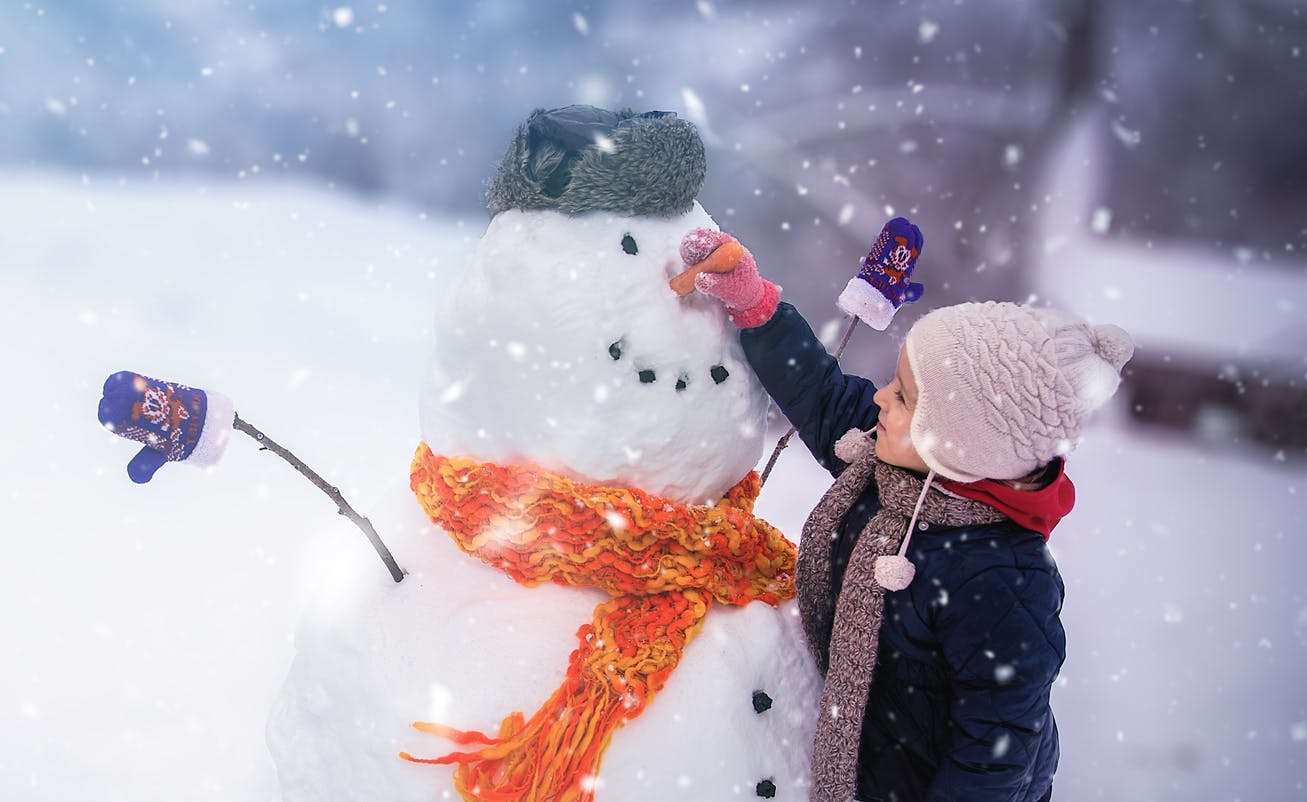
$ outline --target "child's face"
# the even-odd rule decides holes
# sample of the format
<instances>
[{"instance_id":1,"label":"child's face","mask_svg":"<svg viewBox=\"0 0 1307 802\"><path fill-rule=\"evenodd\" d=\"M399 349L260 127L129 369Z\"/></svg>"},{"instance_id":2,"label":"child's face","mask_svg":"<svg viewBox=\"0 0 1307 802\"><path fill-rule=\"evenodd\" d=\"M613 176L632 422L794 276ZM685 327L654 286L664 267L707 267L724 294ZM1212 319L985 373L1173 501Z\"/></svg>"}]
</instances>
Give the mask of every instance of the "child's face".
<instances>
[{"instance_id":1,"label":"child's face","mask_svg":"<svg viewBox=\"0 0 1307 802\"><path fill-rule=\"evenodd\" d=\"M905 351L901 350L894 380L877 391L873 399L880 408L877 426L876 454L883 462L926 474L929 470L910 440L910 426L918 396L918 389Z\"/></svg>"}]
</instances>

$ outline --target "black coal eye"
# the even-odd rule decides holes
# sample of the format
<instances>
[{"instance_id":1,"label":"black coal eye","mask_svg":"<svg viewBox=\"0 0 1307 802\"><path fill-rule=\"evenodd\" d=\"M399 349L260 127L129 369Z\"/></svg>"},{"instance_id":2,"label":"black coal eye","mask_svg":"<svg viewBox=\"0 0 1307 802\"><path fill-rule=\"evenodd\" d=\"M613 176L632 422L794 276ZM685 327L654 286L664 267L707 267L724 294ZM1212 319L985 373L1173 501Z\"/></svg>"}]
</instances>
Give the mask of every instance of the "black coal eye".
<instances>
[{"instance_id":1,"label":"black coal eye","mask_svg":"<svg viewBox=\"0 0 1307 802\"><path fill-rule=\"evenodd\" d=\"M619 339L608 346L608 353L614 361L620 360L623 354L624 339Z\"/></svg>"},{"instance_id":2,"label":"black coal eye","mask_svg":"<svg viewBox=\"0 0 1307 802\"><path fill-rule=\"evenodd\" d=\"M715 383L720 384L728 378L729 374L728 370L723 365L718 365L711 368L710 374Z\"/></svg>"},{"instance_id":3,"label":"black coal eye","mask_svg":"<svg viewBox=\"0 0 1307 802\"><path fill-rule=\"evenodd\" d=\"M641 383L652 383L656 381L656 374L654 370L648 369L643 369L638 372L638 377Z\"/></svg>"},{"instance_id":4,"label":"black coal eye","mask_svg":"<svg viewBox=\"0 0 1307 802\"><path fill-rule=\"evenodd\" d=\"M773 780L769 779L764 779L756 784L755 790L756 796L769 799L775 797L777 789Z\"/></svg>"},{"instance_id":5,"label":"black coal eye","mask_svg":"<svg viewBox=\"0 0 1307 802\"><path fill-rule=\"evenodd\" d=\"M621 245L624 252L630 255L636 255L638 252L638 246L634 238L628 233L622 238Z\"/></svg>"}]
</instances>

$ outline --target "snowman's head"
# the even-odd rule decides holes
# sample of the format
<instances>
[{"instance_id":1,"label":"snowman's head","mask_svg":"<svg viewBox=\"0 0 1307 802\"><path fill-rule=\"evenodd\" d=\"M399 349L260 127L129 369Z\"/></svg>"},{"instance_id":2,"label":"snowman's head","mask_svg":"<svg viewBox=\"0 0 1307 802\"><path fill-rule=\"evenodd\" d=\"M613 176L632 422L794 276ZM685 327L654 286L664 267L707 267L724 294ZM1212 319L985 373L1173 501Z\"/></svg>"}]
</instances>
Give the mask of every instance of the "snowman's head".
<instances>
[{"instance_id":1,"label":"snowman's head","mask_svg":"<svg viewBox=\"0 0 1307 802\"><path fill-rule=\"evenodd\" d=\"M697 293L679 298L667 282L686 268L679 256L680 241L693 230L718 226L685 189L696 191L702 180L687 182L664 164L671 182L653 183L636 192L644 201L576 181L590 166L583 159L573 164L564 192L583 199L601 198L598 208L520 208L521 203L497 211L473 256L470 267L445 299L436 322L436 344L421 401L421 434L434 451L508 463L528 461L590 482L630 485L698 504L719 497L756 465L761 454L767 398L743 357L736 330L718 303ZM622 128L614 132L594 161L615 175L602 161L623 152ZM658 208L633 214L632 209L652 196L669 201ZM503 165L492 187L492 210L505 185ZM515 170L510 185L519 187L522 170ZM515 165L530 164L509 151ZM553 174L540 169L541 185ZM531 138L525 126L517 141Z\"/></svg>"}]
</instances>

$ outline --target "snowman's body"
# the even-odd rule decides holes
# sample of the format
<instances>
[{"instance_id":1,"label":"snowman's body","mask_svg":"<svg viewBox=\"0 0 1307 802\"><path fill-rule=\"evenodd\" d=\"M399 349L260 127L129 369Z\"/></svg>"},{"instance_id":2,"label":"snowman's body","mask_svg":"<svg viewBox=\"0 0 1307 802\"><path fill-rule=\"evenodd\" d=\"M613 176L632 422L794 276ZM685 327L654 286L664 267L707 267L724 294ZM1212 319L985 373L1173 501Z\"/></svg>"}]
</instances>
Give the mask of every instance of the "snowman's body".
<instances>
[{"instance_id":1,"label":"snowman's body","mask_svg":"<svg viewBox=\"0 0 1307 802\"><path fill-rule=\"evenodd\" d=\"M686 504L712 503L754 468L761 454L767 398L745 362L734 330L717 304L697 295L679 299L667 281L684 268L677 252L682 237L694 229L717 227L697 202L689 212L669 217L511 210L497 214L437 319L436 345L421 402L422 437L435 452L505 465L530 463L587 484L635 487ZM373 518L410 574L399 586L369 581L347 600L322 599L296 638L298 654L269 725L269 738L286 802L456 800L450 767L404 763L398 752L437 757L459 747L409 727L422 719L493 734L513 710L530 716L561 683L581 625L589 622L603 591L549 584L528 588L461 552L409 496ZM644 711L615 732L593 784L598 802L637 802L641 800L806 799L809 746L820 682L804 644L795 603L713 606L670 678Z\"/></svg>"}]
</instances>

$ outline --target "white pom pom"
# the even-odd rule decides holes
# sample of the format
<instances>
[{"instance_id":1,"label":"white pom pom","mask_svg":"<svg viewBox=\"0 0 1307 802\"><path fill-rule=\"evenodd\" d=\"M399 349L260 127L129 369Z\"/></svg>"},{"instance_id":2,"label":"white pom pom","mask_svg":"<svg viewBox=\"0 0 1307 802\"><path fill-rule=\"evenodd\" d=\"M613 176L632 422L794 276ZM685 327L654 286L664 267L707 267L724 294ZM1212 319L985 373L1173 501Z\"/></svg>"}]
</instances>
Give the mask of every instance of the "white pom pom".
<instances>
[{"instance_id":1,"label":"white pom pom","mask_svg":"<svg viewBox=\"0 0 1307 802\"><path fill-rule=\"evenodd\" d=\"M907 558L896 555L883 555L876 558L873 569L874 576L878 584L888 591L897 591L908 587L915 575L915 567Z\"/></svg>"},{"instance_id":2,"label":"white pom pom","mask_svg":"<svg viewBox=\"0 0 1307 802\"><path fill-rule=\"evenodd\" d=\"M1119 373L1123 367L1133 355L1134 349L1133 341L1127 332L1118 326L1111 324L1102 324L1094 327L1095 351Z\"/></svg>"},{"instance_id":3,"label":"white pom pom","mask_svg":"<svg viewBox=\"0 0 1307 802\"><path fill-rule=\"evenodd\" d=\"M869 432L854 428L849 430L836 441L833 449L836 457L849 464L853 464L871 453L874 446L874 442Z\"/></svg>"}]
</instances>

